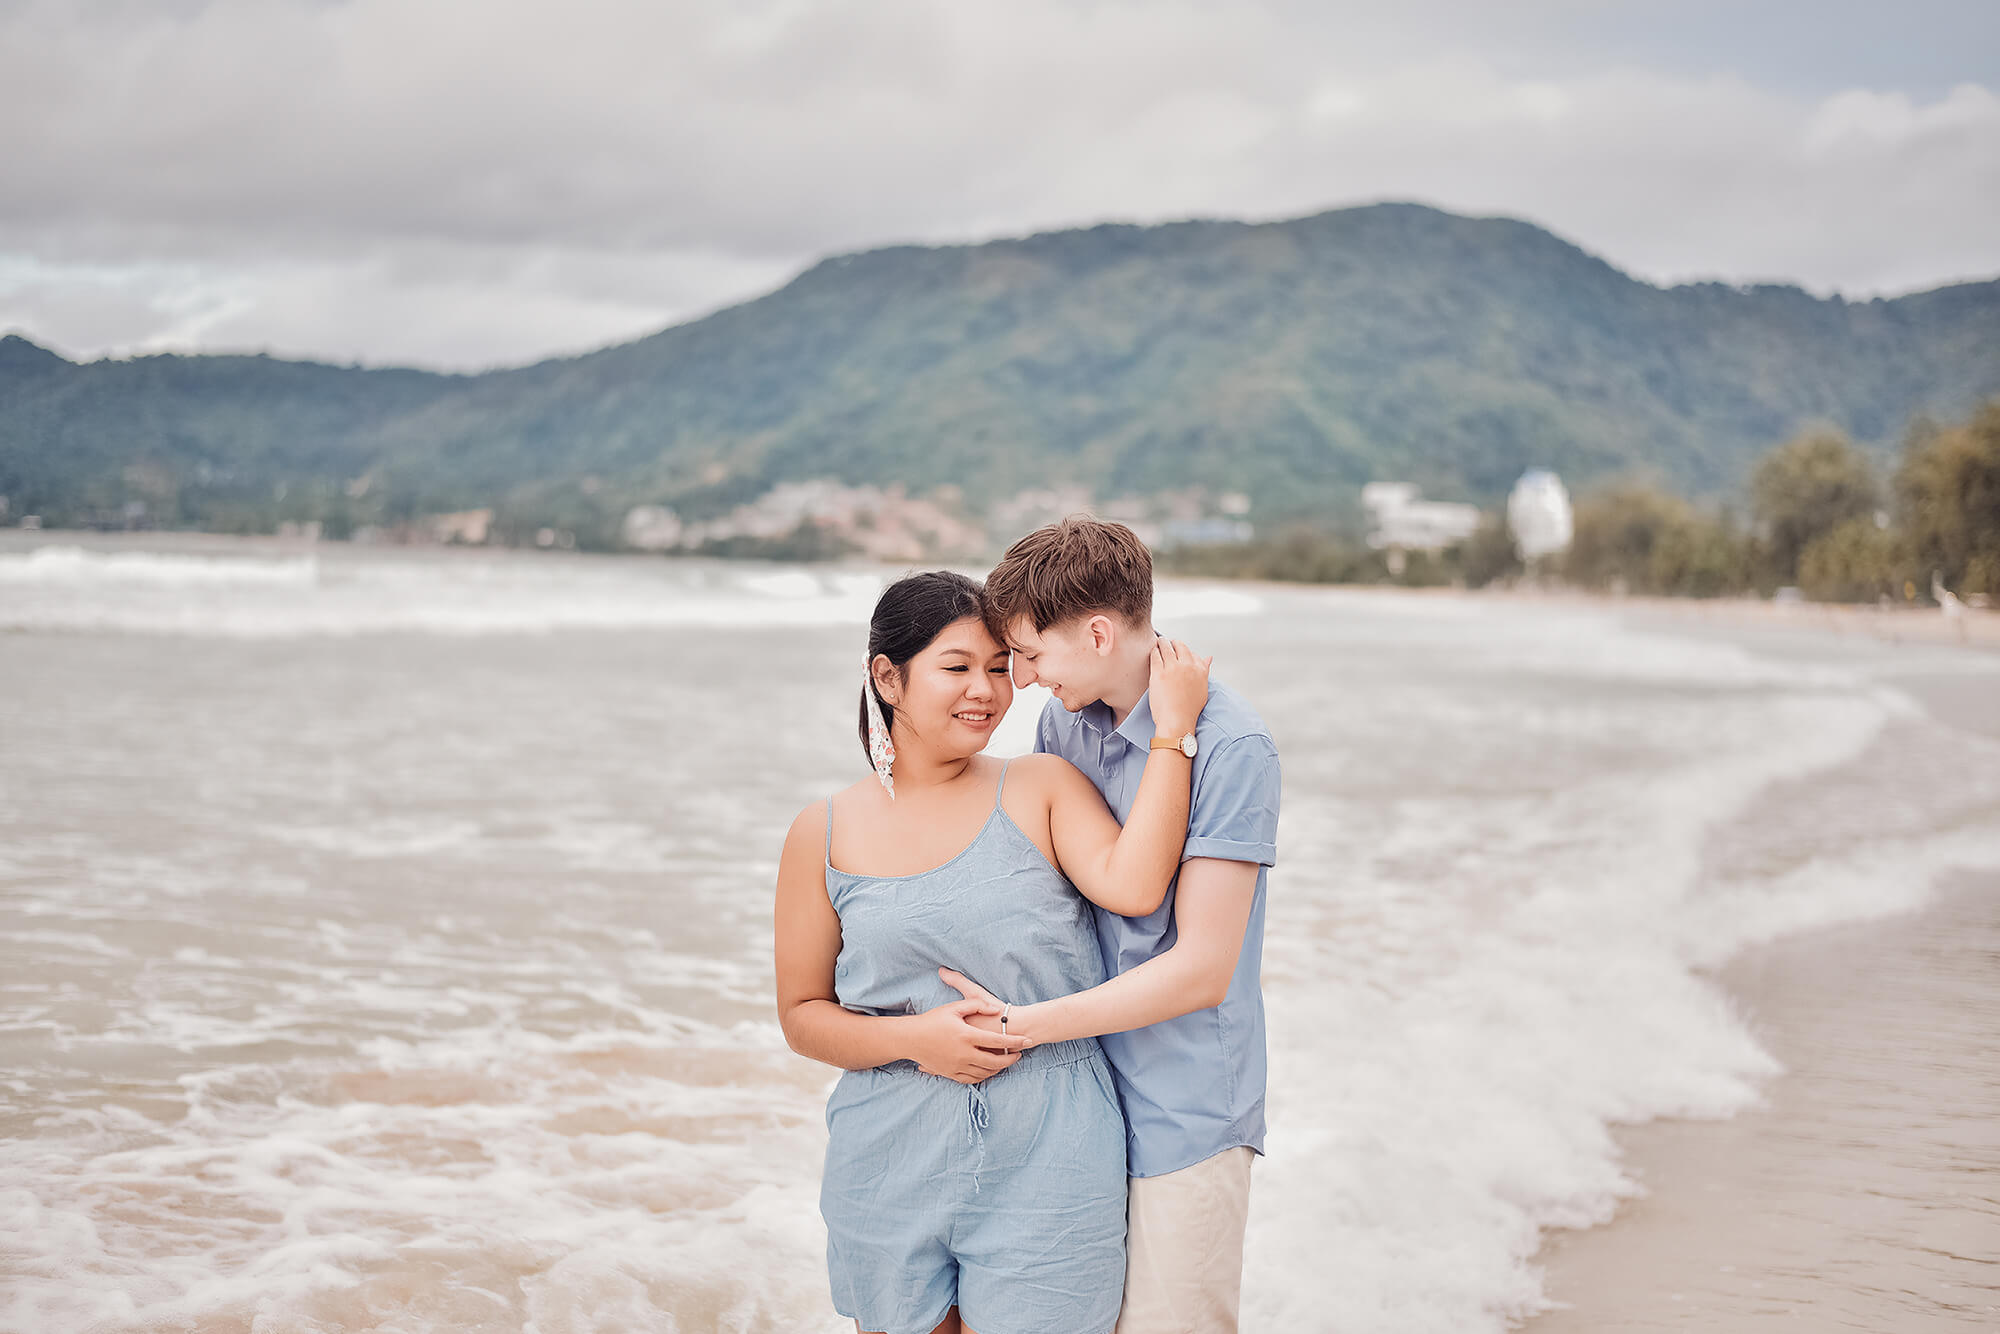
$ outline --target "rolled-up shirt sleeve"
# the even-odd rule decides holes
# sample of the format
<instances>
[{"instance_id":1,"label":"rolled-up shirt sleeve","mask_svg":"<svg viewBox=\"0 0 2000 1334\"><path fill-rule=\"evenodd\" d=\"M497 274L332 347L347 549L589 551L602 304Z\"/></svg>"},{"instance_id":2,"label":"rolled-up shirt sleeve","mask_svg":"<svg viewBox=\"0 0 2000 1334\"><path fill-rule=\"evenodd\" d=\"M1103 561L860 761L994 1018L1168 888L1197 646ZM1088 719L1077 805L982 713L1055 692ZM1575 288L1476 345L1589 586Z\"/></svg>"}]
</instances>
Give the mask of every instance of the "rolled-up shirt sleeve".
<instances>
[{"instance_id":1,"label":"rolled-up shirt sleeve","mask_svg":"<svg viewBox=\"0 0 2000 1334\"><path fill-rule=\"evenodd\" d=\"M1280 804L1281 772L1275 745L1268 735L1250 734L1229 739L1204 766L1193 795L1189 832L1183 851L1183 860L1198 857L1276 865L1275 843Z\"/></svg>"}]
</instances>

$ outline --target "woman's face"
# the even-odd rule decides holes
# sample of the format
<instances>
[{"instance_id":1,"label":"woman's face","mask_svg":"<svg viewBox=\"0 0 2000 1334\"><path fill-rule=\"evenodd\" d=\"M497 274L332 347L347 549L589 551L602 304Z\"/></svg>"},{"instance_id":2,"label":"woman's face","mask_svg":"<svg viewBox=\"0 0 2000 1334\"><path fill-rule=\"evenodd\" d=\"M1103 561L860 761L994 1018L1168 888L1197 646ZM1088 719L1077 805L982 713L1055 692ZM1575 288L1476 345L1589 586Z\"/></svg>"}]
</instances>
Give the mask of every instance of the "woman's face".
<instances>
[{"instance_id":1,"label":"woman's face","mask_svg":"<svg viewBox=\"0 0 2000 1334\"><path fill-rule=\"evenodd\" d=\"M1008 675L1008 654L976 616L953 623L908 663L907 680L901 684L879 658L877 678L886 697L896 706L893 727L900 745L905 731L946 756L967 756L984 749L1012 702L1013 688Z\"/></svg>"}]
</instances>

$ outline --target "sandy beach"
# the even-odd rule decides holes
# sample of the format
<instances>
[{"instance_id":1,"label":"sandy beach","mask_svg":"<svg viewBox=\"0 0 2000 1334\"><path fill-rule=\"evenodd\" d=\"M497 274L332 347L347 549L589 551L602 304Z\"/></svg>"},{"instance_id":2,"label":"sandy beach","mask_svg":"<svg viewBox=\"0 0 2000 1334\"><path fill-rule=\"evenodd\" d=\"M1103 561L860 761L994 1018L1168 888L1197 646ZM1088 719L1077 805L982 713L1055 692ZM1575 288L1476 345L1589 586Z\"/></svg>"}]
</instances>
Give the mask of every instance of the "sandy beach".
<instances>
[{"instance_id":1,"label":"sandy beach","mask_svg":"<svg viewBox=\"0 0 2000 1334\"><path fill-rule=\"evenodd\" d=\"M1645 1188L1605 1227L1551 1233L1539 1256L1555 1309L1526 1323L1529 1334L1584 1334L1596 1331L1838 1329L1903 1332L2000 1328L2000 1072L1992 1060L1991 1037L2000 1022L2000 875L1967 872L1950 876L1929 905L1912 915L1821 930L1748 950L1714 973L1760 1040L1786 1068L1765 1090L1766 1102L1726 1121L1660 1120L1618 1131L1628 1167ZM1647 601L1630 609L1636 619L1684 632L1693 624L1757 651L1791 657L1826 650L1824 635L1863 635L1884 645L1947 644L1960 630L1934 613ZM1894 680L1937 719L2000 740L2000 678L1941 670L1931 653ZM2000 646L2000 617L1976 613L1963 617L1972 651Z\"/></svg>"}]
</instances>

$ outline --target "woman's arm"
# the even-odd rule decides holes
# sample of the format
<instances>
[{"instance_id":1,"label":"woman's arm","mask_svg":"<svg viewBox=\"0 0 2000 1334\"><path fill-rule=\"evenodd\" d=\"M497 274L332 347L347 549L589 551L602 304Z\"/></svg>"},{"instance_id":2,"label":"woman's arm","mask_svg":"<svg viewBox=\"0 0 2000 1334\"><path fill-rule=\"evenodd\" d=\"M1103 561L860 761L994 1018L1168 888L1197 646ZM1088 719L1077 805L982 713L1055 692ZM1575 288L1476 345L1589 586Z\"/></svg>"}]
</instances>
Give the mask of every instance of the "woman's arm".
<instances>
[{"instance_id":1,"label":"woman's arm","mask_svg":"<svg viewBox=\"0 0 2000 1334\"><path fill-rule=\"evenodd\" d=\"M826 894L822 849L827 807L821 802L801 813L788 832L780 863L774 909L776 992L780 1022L790 1047L801 1055L846 1069L871 1068L904 1059L914 1060L926 1071L972 1084L1014 1063L1027 1040L983 1032L967 1023L968 1016L999 1011L991 1000L961 1000L912 1016L866 1016L839 1005L833 984L841 944L840 922Z\"/></svg>"},{"instance_id":2,"label":"woman's arm","mask_svg":"<svg viewBox=\"0 0 2000 1334\"><path fill-rule=\"evenodd\" d=\"M1057 865L1084 896L1102 908L1126 916L1145 916L1159 909L1179 864L1189 816L1192 760L1175 748L1151 751L1129 816L1122 829L1091 782L1068 763L1048 766L1049 827ZM1164 638L1155 641L1150 670L1148 697L1157 736L1177 738L1193 731L1207 699L1210 659L1197 658L1185 644Z\"/></svg>"}]
</instances>

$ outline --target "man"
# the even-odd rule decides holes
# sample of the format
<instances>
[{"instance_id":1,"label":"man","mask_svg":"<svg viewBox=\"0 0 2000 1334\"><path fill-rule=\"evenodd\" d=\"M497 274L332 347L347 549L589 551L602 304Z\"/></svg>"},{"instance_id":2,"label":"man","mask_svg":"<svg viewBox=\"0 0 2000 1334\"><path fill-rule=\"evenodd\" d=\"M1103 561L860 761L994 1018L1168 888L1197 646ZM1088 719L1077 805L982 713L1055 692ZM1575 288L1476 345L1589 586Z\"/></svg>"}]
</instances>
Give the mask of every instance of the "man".
<instances>
[{"instance_id":1,"label":"man","mask_svg":"<svg viewBox=\"0 0 2000 1334\"><path fill-rule=\"evenodd\" d=\"M1015 1009L1010 1031L1031 1037L1098 1033L1115 1072L1128 1133L1128 1270L1119 1334L1207 1334L1236 1330L1251 1161L1263 1151L1266 1056L1260 974L1268 868L1274 863L1281 769L1268 728L1239 694L1212 680L1207 705L1191 738L1157 737L1146 697L1153 593L1151 555L1129 527L1075 515L1016 541L986 581L994 633L1012 651L1017 684L1042 683L1054 694L1038 722L1036 749L1062 756L1091 778L1122 822L1128 815L1150 750L1171 745L1193 755L1192 804L1182 866L1161 907L1141 919L1094 910L1109 983L1079 996ZM947 978L974 997L985 994L954 974Z\"/></svg>"}]
</instances>

